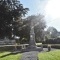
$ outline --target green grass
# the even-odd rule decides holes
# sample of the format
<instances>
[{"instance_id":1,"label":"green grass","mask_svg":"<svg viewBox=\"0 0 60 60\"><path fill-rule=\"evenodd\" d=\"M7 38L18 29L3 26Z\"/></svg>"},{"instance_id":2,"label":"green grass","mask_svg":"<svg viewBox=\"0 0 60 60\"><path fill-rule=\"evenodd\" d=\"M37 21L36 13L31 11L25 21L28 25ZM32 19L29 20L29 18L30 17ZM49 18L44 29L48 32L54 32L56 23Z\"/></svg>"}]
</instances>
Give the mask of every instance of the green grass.
<instances>
[{"instance_id":1,"label":"green grass","mask_svg":"<svg viewBox=\"0 0 60 60\"><path fill-rule=\"evenodd\" d=\"M7 55L8 54L12 52L0 52L0 60L20 60L21 59L21 54L19 53L18 54L11 54L11 55ZM5 56L6 55L6 56Z\"/></svg>"},{"instance_id":2,"label":"green grass","mask_svg":"<svg viewBox=\"0 0 60 60\"><path fill-rule=\"evenodd\" d=\"M38 59L41 60L60 60L60 50L56 50L56 51L44 52L39 53L38 55Z\"/></svg>"}]
</instances>

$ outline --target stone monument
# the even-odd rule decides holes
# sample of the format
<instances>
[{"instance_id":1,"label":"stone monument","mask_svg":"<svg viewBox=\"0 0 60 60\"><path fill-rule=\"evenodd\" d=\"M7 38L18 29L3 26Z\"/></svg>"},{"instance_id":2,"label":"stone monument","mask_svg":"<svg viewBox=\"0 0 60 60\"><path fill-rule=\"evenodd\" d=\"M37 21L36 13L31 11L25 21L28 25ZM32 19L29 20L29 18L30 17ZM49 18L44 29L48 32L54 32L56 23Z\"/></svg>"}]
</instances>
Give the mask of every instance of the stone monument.
<instances>
[{"instance_id":1,"label":"stone monument","mask_svg":"<svg viewBox=\"0 0 60 60\"><path fill-rule=\"evenodd\" d=\"M37 47L36 45L35 36L34 30L34 26L38 25L36 24L34 25L33 21L31 21L30 30L30 37L29 46L25 49L21 51L41 51L43 49L41 47Z\"/></svg>"},{"instance_id":2,"label":"stone monument","mask_svg":"<svg viewBox=\"0 0 60 60\"><path fill-rule=\"evenodd\" d=\"M31 28L30 32L30 36L29 47L34 49L35 47L36 49L36 45L35 38L34 27L33 22L31 22L31 24L30 28Z\"/></svg>"}]
</instances>

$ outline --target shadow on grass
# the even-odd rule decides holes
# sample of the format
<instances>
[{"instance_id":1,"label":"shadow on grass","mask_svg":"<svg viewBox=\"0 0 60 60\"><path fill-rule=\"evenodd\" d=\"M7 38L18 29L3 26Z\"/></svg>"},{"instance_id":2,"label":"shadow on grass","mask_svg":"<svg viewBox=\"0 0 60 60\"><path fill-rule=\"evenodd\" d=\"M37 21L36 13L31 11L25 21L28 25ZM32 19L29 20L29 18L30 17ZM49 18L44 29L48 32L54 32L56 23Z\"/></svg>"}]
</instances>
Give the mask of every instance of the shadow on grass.
<instances>
[{"instance_id":1,"label":"shadow on grass","mask_svg":"<svg viewBox=\"0 0 60 60\"><path fill-rule=\"evenodd\" d=\"M4 56L0 56L0 58L7 57L5 56L14 55L19 53L21 52L11 52L11 53L3 55Z\"/></svg>"}]
</instances>

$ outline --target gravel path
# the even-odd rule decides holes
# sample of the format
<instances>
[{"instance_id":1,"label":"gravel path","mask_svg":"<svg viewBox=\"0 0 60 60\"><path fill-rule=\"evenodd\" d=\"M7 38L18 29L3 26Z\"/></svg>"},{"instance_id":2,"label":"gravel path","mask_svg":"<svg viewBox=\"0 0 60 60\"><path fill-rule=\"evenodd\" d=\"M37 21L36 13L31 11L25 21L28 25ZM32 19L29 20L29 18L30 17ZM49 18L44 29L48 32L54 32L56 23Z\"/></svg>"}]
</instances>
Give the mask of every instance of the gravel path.
<instances>
[{"instance_id":1,"label":"gravel path","mask_svg":"<svg viewBox=\"0 0 60 60\"><path fill-rule=\"evenodd\" d=\"M21 60L37 60L37 57L38 51L32 51L23 53L22 52L22 56Z\"/></svg>"},{"instance_id":2,"label":"gravel path","mask_svg":"<svg viewBox=\"0 0 60 60\"><path fill-rule=\"evenodd\" d=\"M29 51L31 52L26 52L22 53L22 57L21 60L38 60L38 59L37 55L38 56L37 54L39 53L39 51ZM48 48L43 48L43 51L40 51L40 52L44 52L48 51ZM51 50L59 50L57 49L51 48Z\"/></svg>"}]
</instances>

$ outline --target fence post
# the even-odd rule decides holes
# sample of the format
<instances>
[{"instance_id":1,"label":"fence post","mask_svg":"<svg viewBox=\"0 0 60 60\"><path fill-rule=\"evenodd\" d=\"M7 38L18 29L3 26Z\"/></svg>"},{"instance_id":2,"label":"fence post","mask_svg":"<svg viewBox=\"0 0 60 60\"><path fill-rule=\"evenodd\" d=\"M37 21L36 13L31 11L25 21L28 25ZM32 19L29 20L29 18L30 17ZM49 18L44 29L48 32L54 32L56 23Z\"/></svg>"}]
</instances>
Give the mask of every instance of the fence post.
<instances>
[{"instance_id":1,"label":"fence post","mask_svg":"<svg viewBox=\"0 0 60 60\"><path fill-rule=\"evenodd\" d=\"M51 51L51 45L48 45L48 51Z\"/></svg>"}]
</instances>

